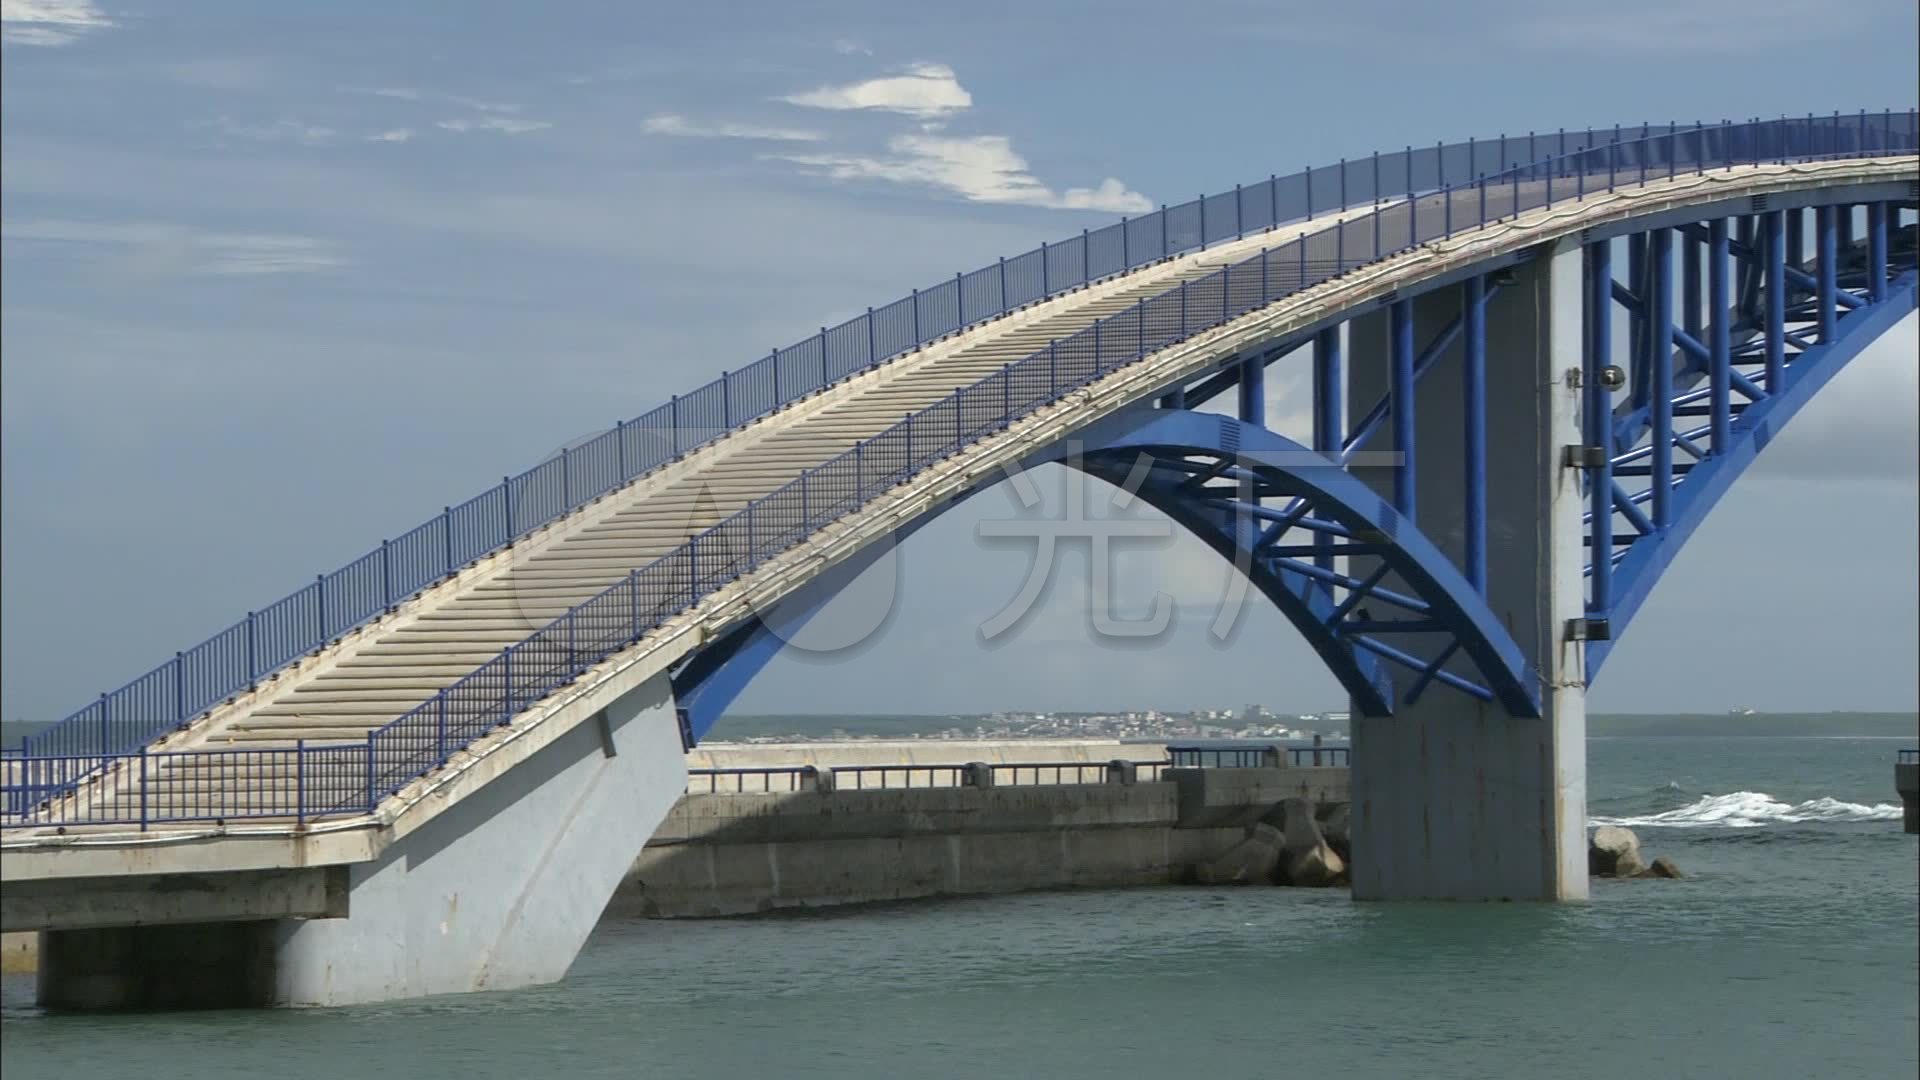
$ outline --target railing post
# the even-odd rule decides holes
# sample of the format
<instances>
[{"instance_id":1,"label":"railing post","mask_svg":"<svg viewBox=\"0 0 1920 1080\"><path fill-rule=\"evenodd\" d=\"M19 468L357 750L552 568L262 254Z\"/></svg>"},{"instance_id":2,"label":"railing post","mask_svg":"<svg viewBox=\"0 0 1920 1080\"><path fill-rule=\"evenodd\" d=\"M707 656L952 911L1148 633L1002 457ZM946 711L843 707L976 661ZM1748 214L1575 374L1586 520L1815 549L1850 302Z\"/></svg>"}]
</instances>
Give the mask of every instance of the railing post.
<instances>
[{"instance_id":1,"label":"railing post","mask_svg":"<svg viewBox=\"0 0 1920 1080\"><path fill-rule=\"evenodd\" d=\"M1242 207L1242 184L1236 183L1234 191L1235 197L1235 227L1236 239L1244 239L1244 215Z\"/></svg>"},{"instance_id":2,"label":"railing post","mask_svg":"<svg viewBox=\"0 0 1920 1080\"><path fill-rule=\"evenodd\" d=\"M1009 309L1006 275L1006 258L1002 256L997 260L998 272L999 300L999 314L1005 314Z\"/></svg>"},{"instance_id":3,"label":"railing post","mask_svg":"<svg viewBox=\"0 0 1920 1080\"><path fill-rule=\"evenodd\" d=\"M107 693L102 692L99 699L101 715L100 726L99 753L104 756L108 752L111 745L110 730L111 699Z\"/></svg>"},{"instance_id":4,"label":"railing post","mask_svg":"<svg viewBox=\"0 0 1920 1080\"><path fill-rule=\"evenodd\" d=\"M956 272L954 276L955 288L956 320L956 330L967 325L964 300L964 276L962 272ZM823 344L825 331L823 327Z\"/></svg>"},{"instance_id":5,"label":"railing post","mask_svg":"<svg viewBox=\"0 0 1920 1080\"><path fill-rule=\"evenodd\" d=\"M1180 288L1180 340L1185 340L1188 335L1187 327L1188 315L1188 281L1182 280Z\"/></svg>"},{"instance_id":6,"label":"railing post","mask_svg":"<svg viewBox=\"0 0 1920 1080\"><path fill-rule=\"evenodd\" d=\"M674 394L670 396L669 406L670 432L670 444L672 456L677 459L681 454L680 433L680 416L679 395Z\"/></svg>"},{"instance_id":7,"label":"railing post","mask_svg":"<svg viewBox=\"0 0 1920 1080\"><path fill-rule=\"evenodd\" d=\"M1269 181L1270 222L1269 231L1275 230L1280 222L1277 183L1277 174L1270 174Z\"/></svg>"},{"instance_id":8,"label":"railing post","mask_svg":"<svg viewBox=\"0 0 1920 1080\"><path fill-rule=\"evenodd\" d=\"M1012 418L1010 380L1010 365L1002 368L1000 373L1003 392L1003 411L1002 416L1004 425L1010 425ZM858 469L860 444L856 443L855 448L856 471Z\"/></svg>"},{"instance_id":9,"label":"railing post","mask_svg":"<svg viewBox=\"0 0 1920 1080\"><path fill-rule=\"evenodd\" d=\"M1347 207L1348 193L1347 160L1343 157L1339 161L1339 182L1338 186L1339 196L1339 210L1343 211Z\"/></svg>"},{"instance_id":10,"label":"railing post","mask_svg":"<svg viewBox=\"0 0 1920 1080\"><path fill-rule=\"evenodd\" d=\"M1050 340L1048 350L1050 400L1057 399L1059 394L1057 371L1057 352L1058 338Z\"/></svg>"},{"instance_id":11,"label":"railing post","mask_svg":"<svg viewBox=\"0 0 1920 1080\"><path fill-rule=\"evenodd\" d=\"M1161 258L1169 257L1168 207L1163 202L1159 210L1161 241L1160 250Z\"/></svg>"},{"instance_id":12,"label":"railing post","mask_svg":"<svg viewBox=\"0 0 1920 1080\"><path fill-rule=\"evenodd\" d=\"M149 773L148 764L149 748L144 744L139 747L138 756L139 780L138 784L139 796L139 827L141 832L147 832L149 825L149 788L148 779Z\"/></svg>"},{"instance_id":13,"label":"railing post","mask_svg":"<svg viewBox=\"0 0 1920 1080\"><path fill-rule=\"evenodd\" d=\"M317 633L316 638L316 650L324 645L328 638L327 629L328 623L326 609L325 586L325 574L316 575L315 590L316 600L315 604Z\"/></svg>"},{"instance_id":14,"label":"railing post","mask_svg":"<svg viewBox=\"0 0 1920 1080\"><path fill-rule=\"evenodd\" d=\"M723 430L731 429L733 425L731 402L731 384L730 373L724 369L719 380L721 386ZM563 482L567 472L565 461L566 451L563 447ZM569 484L567 506L571 509L570 488ZM823 335L823 357L825 352Z\"/></svg>"},{"instance_id":15,"label":"railing post","mask_svg":"<svg viewBox=\"0 0 1920 1080\"><path fill-rule=\"evenodd\" d=\"M296 739L295 756L295 805L296 827L303 830L305 822L305 757L304 738Z\"/></svg>"},{"instance_id":16,"label":"railing post","mask_svg":"<svg viewBox=\"0 0 1920 1080\"><path fill-rule=\"evenodd\" d=\"M257 618L255 612L249 611L246 617L246 659L249 689L253 688L258 678L257 651Z\"/></svg>"},{"instance_id":17,"label":"railing post","mask_svg":"<svg viewBox=\"0 0 1920 1080\"><path fill-rule=\"evenodd\" d=\"M377 807L377 799L375 793L375 736L370 732L365 741L366 750L365 757L366 811L371 815Z\"/></svg>"},{"instance_id":18,"label":"railing post","mask_svg":"<svg viewBox=\"0 0 1920 1080\"><path fill-rule=\"evenodd\" d=\"M1261 307L1271 301L1268 249L1263 246L1259 251L1260 265L1260 289Z\"/></svg>"},{"instance_id":19,"label":"railing post","mask_svg":"<svg viewBox=\"0 0 1920 1080\"><path fill-rule=\"evenodd\" d=\"M444 763L448 757L446 733L447 717L447 693L443 690L436 695L436 763Z\"/></svg>"},{"instance_id":20,"label":"railing post","mask_svg":"<svg viewBox=\"0 0 1920 1080\"><path fill-rule=\"evenodd\" d=\"M450 506L443 506L442 522L443 526L444 572L445 576L451 577L455 571L454 548Z\"/></svg>"},{"instance_id":21,"label":"railing post","mask_svg":"<svg viewBox=\"0 0 1920 1080\"><path fill-rule=\"evenodd\" d=\"M502 484L504 516L503 546L510 546L516 534L514 526L515 509L513 501L512 480L511 476L503 476ZM677 443L677 423L676 425L676 445Z\"/></svg>"},{"instance_id":22,"label":"railing post","mask_svg":"<svg viewBox=\"0 0 1920 1080\"><path fill-rule=\"evenodd\" d=\"M1303 171L1303 183L1305 210L1305 219L1309 221L1313 220L1312 183L1312 168L1309 164ZM1276 227L1278 223L1276 210Z\"/></svg>"},{"instance_id":23,"label":"railing post","mask_svg":"<svg viewBox=\"0 0 1920 1080\"><path fill-rule=\"evenodd\" d=\"M511 645L502 651L504 692L504 711L501 724L508 723L516 712L513 679L513 656L517 646ZM691 553L693 545L688 545Z\"/></svg>"},{"instance_id":24,"label":"railing post","mask_svg":"<svg viewBox=\"0 0 1920 1080\"><path fill-rule=\"evenodd\" d=\"M1197 199L1199 227L1198 231L1199 237L1199 250L1203 252L1206 250L1206 198L1203 192Z\"/></svg>"},{"instance_id":25,"label":"railing post","mask_svg":"<svg viewBox=\"0 0 1920 1080\"><path fill-rule=\"evenodd\" d=\"M1044 300L1051 294L1050 283L1048 251L1048 244L1043 241L1039 248L1042 285L1040 299Z\"/></svg>"},{"instance_id":26,"label":"railing post","mask_svg":"<svg viewBox=\"0 0 1920 1080\"><path fill-rule=\"evenodd\" d=\"M615 431L616 439L616 474L618 478L616 485L623 484L628 480L627 471L624 432L624 419L617 419ZM774 367L774 380L776 405L778 397L778 375L777 363Z\"/></svg>"},{"instance_id":27,"label":"railing post","mask_svg":"<svg viewBox=\"0 0 1920 1080\"><path fill-rule=\"evenodd\" d=\"M876 336L873 309L870 305L866 310L866 321L868 352L868 366L872 366L878 362L876 347Z\"/></svg>"},{"instance_id":28,"label":"railing post","mask_svg":"<svg viewBox=\"0 0 1920 1080\"><path fill-rule=\"evenodd\" d=\"M1442 187L1443 207L1443 238L1450 240L1452 231L1452 221L1451 194L1452 186L1450 182Z\"/></svg>"},{"instance_id":29,"label":"railing post","mask_svg":"<svg viewBox=\"0 0 1920 1080\"><path fill-rule=\"evenodd\" d=\"M922 344L920 315L918 299L918 291L916 287L911 292L912 324L912 330L916 347ZM825 386L825 366L823 349L822 378Z\"/></svg>"},{"instance_id":30,"label":"railing post","mask_svg":"<svg viewBox=\"0 0 1920 1080\"><path fill-rule=\"evenodd\" d=\"M1123 272L1132 268L1130 253L1130 231L1127 217L1123 216L1120 220L1122 251L1122 261L1121 268Z\"/></svg>"},{"instance_id":31,"label":"railing post","mask_svg":"<svg viewBox=\"0 0 1920 1080\"><path fill-rule=\"evenodd\" d=\"M1081 283L1085 285L1091 283L1090 261L1089 230L1083 227L1082 238L1082 278Z\"/></svg>"},{"instance_id":32,"label":"railing post","mask_svg":"<svg viewBox=\"0 0 1920 1080\"><path fill-rule=\"evenodd\" d=\"M1097 379L1103 374L1102 353L1102 333L1101 320L1096 320L1092 327L1094 344L1095 374Z\"/></svg>"},{"instance_id":33,"label":"railing post","mask_svg":"<svg viewBox=\"0 0 1920 1080\"><path fill-rule=\"evenodd\" d=\"M383 537L381 549L383 596L383 608L390 613L393 608L393 593L391 567L391 541Z\"/></svg>"}]
</instances>

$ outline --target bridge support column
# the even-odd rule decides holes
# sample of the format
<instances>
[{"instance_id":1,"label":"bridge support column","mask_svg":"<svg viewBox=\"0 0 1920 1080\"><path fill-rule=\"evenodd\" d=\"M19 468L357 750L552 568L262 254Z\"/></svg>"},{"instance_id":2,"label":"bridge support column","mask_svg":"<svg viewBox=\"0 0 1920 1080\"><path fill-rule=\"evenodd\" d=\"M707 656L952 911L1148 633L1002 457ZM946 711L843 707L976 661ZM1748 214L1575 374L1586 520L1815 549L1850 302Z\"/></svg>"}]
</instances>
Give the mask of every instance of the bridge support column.
<instances>
[{"instance_id":1,"label":"bridge support column","mask_svg":"<svg viewBox=\"0 0 1920 1080\"><path fill-rule=\"evenodd\" d=\"M155 1009L289 1005L348 1005L471 991L508 989L556 981L565 974L640 851L685 789L685 763L669 680L663 673L631 690L408 831L404 814L379 858L290 883L277 879L250 892L235 882L195 882L186 900L150 910L173 917L173 923L44 932L38 996L45 1007L75 1009ZM327 917L284 918L288 910L310 911Z\"/></svg>"},{"instance_id":2,"label":"bridge support column","mask_svg":"<svg viewBox=\"0 0 1920 1080\"><path fill-rule=\"evenodd\" d=\"M1414 437L1417 525L1457 566L1466 567L1469 554L1469 416L1484 416L1485 593L1540 677L1541 718L1515 716L1500 705L1433 683L1408 702L1414 679L1399 678L1394 716L1353 716L1353 893L1356 899L1579 900L1588 896L1585 823L1585 704L1581 645L1567 640L1569 622L1584 615L1580 472L1564 465L1564 447L1580 445L1581 392L1573 376L1582 366L1582 255L1571 244L1563 253L1520 265L1485 306L1484 412L1468 410L1464 334L1418 379L1418 422ZM1355 422L1390 390L1394 346L1390 316L1384 309L1353 321L1350 346L1351 416ZM1415 341L1426 342L1463 312L1470 288L1437 289L1412 301ZM1379 493L1391 498L1396 470L1391 465L1362 463L1352 470ZM1391 425L1383 425L1363 450L1394 450Z\"/></svg>"},{"instance_id":3,"label":"bridge support column","mask_svg":"<svg viewBox=\"0 0 1920 1080\"><path fill-rule=\"evenodd\" d=\"M343 1005L457 992L507 989L558 981L569 968L634 859L685 789L685 763L669 680L664 673L635 688L409 834L399 837L377 861L352 867L347 919L284 922L276 938L274 1004Z\"/></svg>"}]
</instances>

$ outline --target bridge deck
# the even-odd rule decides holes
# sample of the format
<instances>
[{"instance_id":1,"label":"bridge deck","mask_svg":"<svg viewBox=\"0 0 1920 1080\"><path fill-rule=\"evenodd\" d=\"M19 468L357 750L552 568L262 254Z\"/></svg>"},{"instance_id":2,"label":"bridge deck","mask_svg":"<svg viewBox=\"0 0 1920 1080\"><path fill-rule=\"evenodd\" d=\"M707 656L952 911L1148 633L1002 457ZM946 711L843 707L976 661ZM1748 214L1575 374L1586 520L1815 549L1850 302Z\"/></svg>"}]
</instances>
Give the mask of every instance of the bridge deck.
<instances>
[{"instance_id":1,"label":"bridge deck","mask_svg":"<svg viewBox=\"0 0 1920 1080\"><path fill-rule=\"evenodd\" d=\"M399 716L566 611L811 468L969 385L1106 316L1308 230L1304 222L1157 265L1040 304L1009 318L985 324L876 369L717 442L695 468L671 469L603 499L554 534L527 542L506 564L390 625L335 646L335 662L269 690L252 707L210 720L191 740L199 746L264 748L363 739L367 732ZM218 783L203 776L181 782L195 788ZM1324 229L1332 219L1316 219L1310 228Z\"/></svg>"}]
</instances>

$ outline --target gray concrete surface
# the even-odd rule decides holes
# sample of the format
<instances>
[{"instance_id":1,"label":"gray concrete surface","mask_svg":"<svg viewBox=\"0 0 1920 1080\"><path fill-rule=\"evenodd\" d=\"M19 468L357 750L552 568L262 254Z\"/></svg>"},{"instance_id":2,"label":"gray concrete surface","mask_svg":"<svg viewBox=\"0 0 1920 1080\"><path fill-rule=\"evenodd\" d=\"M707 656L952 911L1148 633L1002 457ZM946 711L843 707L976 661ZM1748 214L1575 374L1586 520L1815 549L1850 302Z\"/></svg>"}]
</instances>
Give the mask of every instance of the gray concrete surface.
<instances>
[{"instance_id":1,"label":"gray concrete surface","mask_svg":"<svg viewBox=\"0 0 1920 1080\"><path fill-rule=\"evenodd\" d=\"M1242 841L1261 816L1289 794L1336 801L1347 790L1345 768L1177 770L1201 775L1161 782L752 794L692 794L677 804L635 863L609 907L609 915L664 918L716 916L941 896L977 895L1043 889L1167 884L1188 879L1199 866Z\"/></svg>"},{"instance_id":2,"label":"gray concrete surface","mask_svg":"<svg viewBox=\"0 0 1920 1080\"><path fill-rule=\"evenodd\" d=\"M1515 267L1513 282L1487 303L1487 598L1539 675L1542 718L1509 717L1502 706L1437 685L1390 717L1353 716L1353 887L1357 899L1468 899L1575 900L1587 897L1585 786L1585 688L1581 644L1566 640L1565 625L1584 611L1581 473L1562 464L1560 447L1580 444L1580 389L1566 374L1582 365L1581 256L1576 244L1558 254ZM1422 531L1460 566L1464 557L1462 345L1458 340L1417 385L1417 519ZM1390 316L1384 309L1350 323L1350 426L1388 391ZM1444 288L1413 301L1416 350L1460 312L1460 290ZM1379 465L1353 471L1384 497L1393 498L1394 469ZM1366 450L1393 451L1391 424L1383 424ZM1412 617L1384 603L1373 603L1371 616L1385 621ZM1373 560L1355 560L1354 576L1366 576ZM1471 676L1473 669L1458 657L1453 670ZM1405 589L1395 575L1387 586Z\"/></svg>"},{"instance_id":3,"label":"gray concrete surface","mask_svg":"<svg viewBox=\"0 0 1920 1080\"><path fill-rule=\"evenodd\" d=\"M1895 764L1895 786L1903 801L1903 826L1906 833L1920 833L1920 764L1912 763Z\"/></svg>"}]
</instances>

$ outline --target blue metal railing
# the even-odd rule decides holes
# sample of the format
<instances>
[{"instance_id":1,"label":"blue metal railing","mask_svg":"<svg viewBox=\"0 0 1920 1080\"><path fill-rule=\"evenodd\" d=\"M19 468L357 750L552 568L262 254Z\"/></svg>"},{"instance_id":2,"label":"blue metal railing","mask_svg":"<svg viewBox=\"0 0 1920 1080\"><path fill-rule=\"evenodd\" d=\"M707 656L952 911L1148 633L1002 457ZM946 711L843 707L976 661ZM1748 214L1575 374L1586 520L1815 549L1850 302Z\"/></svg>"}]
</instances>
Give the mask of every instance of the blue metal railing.
<instances>
[{"instance_id":1,"label":"blue metal railing","mask_svg":"<svg viewBox=\"0 0 1920 1080\"><path fill-rule=\"evenodd\" d=\"M129 752L492 551L685 452L843 377L983 319L1182 251L1356 203L1420 195L1411 212L1381 211L1313 233L1136 304L1001 370L814 468L574 609L366 739L366 807L445 761L449 755L708 595L928 465L1111 372L1185 338L1399 250L1606 188L1731 165L1912 152L1920 119L1913 110L1669 129L1622 140L1595 131L1438 146L1279 178L1086 233L914 294L767 357L505 481L227 630L24 742L28 755L68 762L8 805L26 807L69 791L92 769L123 767ZM1558 151L1486 174L1478 166L1519 152Z\"/></svg>"}]
</instances>

